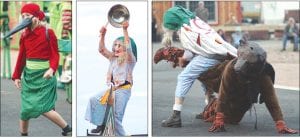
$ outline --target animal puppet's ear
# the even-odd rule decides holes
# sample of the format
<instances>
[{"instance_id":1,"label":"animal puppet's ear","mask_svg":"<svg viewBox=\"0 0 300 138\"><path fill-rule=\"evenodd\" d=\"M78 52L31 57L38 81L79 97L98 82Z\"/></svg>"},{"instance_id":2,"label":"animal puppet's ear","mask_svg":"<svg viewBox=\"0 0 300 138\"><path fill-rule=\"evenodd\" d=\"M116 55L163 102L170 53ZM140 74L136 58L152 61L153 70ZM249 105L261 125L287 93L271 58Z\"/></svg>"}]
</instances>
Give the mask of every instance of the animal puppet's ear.
<instances>
[{"instance_id":1,"label":"animal puppet's ear","mask_svg":"<svg viewBox=\"0 0 300 138\"><path fill-rule=\"evenodd\" d=\"M248 43L247 40L242 39L238 42L240 42L240 46L246 45Z\"/></svg>"}]
</instances>

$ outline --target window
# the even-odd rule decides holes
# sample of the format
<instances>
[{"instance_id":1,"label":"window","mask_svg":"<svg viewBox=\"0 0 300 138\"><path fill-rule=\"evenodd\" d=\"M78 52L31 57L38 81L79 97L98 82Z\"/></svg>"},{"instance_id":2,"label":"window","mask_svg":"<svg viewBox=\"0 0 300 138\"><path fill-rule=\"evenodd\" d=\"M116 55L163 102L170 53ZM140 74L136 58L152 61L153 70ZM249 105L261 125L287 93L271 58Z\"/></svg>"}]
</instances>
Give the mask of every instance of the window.
<instances>
[{"instance_id":1,"label":"window","mask_svg":"<svg viewBox=\"0 0 300 138\"><path fill-rule=\"evenodd\" d=\"M208 21L211 22L216 22L217 20L216 19L217 15L217 11L216 4L217 6L216 2L212 1L205 1L204 4L205 2L205 7L208 9L209 13Z\"/></svg>"},{"instance_id":2,"label":"window","mask_svg":"<svg viewBox=\"0 0 300 138\"><path fill-rule=\"evenodd\" d=\"M181 6L185 8L187 8L186 1L175 1L174 7L176 5L177 5Z\"/></svg>"},{"instance_id":3,"label":"window","mask_svg":"<svg viewBox=\"0 0 300 138\"><path fill-rule=\"evenodd\" d=\"M195 11L195 10L198 6L199 1L190 1L189 4L189 10L194 11Z\"/></svg>"}]
</instances>

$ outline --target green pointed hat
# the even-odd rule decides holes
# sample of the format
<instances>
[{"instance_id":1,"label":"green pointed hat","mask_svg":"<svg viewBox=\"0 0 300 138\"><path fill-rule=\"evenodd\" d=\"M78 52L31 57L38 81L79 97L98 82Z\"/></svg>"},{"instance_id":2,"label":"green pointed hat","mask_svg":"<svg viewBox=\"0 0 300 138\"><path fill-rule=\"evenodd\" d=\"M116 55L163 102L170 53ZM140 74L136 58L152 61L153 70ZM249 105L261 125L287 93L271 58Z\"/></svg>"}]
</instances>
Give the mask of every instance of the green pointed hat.
<instances>
[{"instance_id":1,"label":"green pointed hat","mask_svg":"<svg viewBox=\"0 0 300 138\"><path fill-rule=\"evenodd\" d=\"M187 9L186 9L181 6L175 6L169 9L164 13L163 20L163 24L165 28L172 30L177 30L181 28L183 24L188 24L189 26L189 20L195 18L195 14Z\"/></svg>"}]
</instances>

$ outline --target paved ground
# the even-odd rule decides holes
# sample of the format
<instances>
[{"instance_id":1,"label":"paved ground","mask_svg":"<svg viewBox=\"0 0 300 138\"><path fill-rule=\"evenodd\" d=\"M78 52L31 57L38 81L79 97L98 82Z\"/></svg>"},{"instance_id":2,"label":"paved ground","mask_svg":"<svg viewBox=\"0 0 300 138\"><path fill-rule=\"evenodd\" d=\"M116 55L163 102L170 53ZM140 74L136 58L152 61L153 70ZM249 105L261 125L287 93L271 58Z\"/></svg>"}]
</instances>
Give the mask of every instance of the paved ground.
<instances>
[{"instance_id":1,"label":"paved ground","mask_svg":"<svg viewBox=\"0 0 300 138\"><path fill-rule=\"evenodd\" d=\"M1 79L1 132L1 136L5 136L9 137L14 136L19 136L19 129L18 125L19 121L20 103L20 94L19 90L15 87L14 86L11 80L3 79ZM31 119L29 125L29 135L32 136L38 137L43 136L61 136L61 129L49 120L46 118L42 116L38 117L40 118L35 119ZM71 104L67 103L66 100L67 96L65 92L66 91L59 90L57 91L58 95L58 99L56 103L56 111L61 114L61 115L70 125L71 121Z\"/></svg>"},{"instance_id":2,"label":"paved ground","mask_svg":"<svg viewBox=\"0 0 300 138\"><path fill-rule=\"evenodd\" d=\"M200 89L200 83L196 81L187 96L184 105L182 113L182 118L183 128L165 128L161 127L161 121L168 118L172 111L172 107L174 100L174 94L176 83L177 75L181 72L180 68L173 69L169 63L162 62L158 64L153 64L152 71L152 135L155 136L299 136L299 134L293 135L281 135L277 134L273 121L264 104L256 104L255 106L257 114L258 130L254 130L255 118L255 114L253 110L251 116L248 111L239 125L226 125L227 132L217 133L210 133L206 130L212 125L201 120L195 119L196 114L203 110L204 104L204 93ZM268 53L268 61L274 66L276 73L276 84L286 86L298 88L298 90L275 89L278 97L280 105L284 114L284 118L288 126L297 130L299 130L299 52L292 52L291 46L287 49L290 51L280 52L281 46L281 41L275 40L271 41L257 41ZM157 42L153 46L153 55L157 49L161 47Z\"/></svg>"}]
</instances>

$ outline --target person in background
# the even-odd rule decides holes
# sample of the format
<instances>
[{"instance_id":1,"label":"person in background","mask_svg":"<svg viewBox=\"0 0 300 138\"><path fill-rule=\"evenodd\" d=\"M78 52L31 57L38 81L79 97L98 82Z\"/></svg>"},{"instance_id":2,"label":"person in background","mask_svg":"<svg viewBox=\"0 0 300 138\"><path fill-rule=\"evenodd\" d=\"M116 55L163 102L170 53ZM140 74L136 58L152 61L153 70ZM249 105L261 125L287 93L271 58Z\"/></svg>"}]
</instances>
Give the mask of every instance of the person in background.
<instances>
[{"instance_id":1,"label":"person in background","mask_svg":"<svg viewBox=\"0 0 300 138\"><path fill-rule=\"evenodd\" d=\"M220 30L217 30L217 33L221 36L223 40L227 41L225 37L225 33L222 29L218 29Z\"/></svg>"},{"instance_id":2,"label":"person in background","mask_svg":"<svg viewBox=\"0 0 300 138\"><path fill-rule=\"evenodd\" d=\"M157 22L155 17L154 16L153 14L152 16L152 40L153 42L157 41Z\"/></svg>"},{"instance_id":3,"label":"person in background","mask_svg":"<svg viewBox=\"0 0 300 138\"><path fill-rule=\"evenodd\" d=\"M209 15L209 12L207 8L205 8L205 6L204 2L200 1L198 4L198 6L195 10L196 16L200 18L202 20L207 23Z\"/></svg>"},{"instance_id":4,"label":"person in background","mask_svg":"<svg viewBox=\"0 0 300 138\"><path fill-rule=\"evenodd\" d=\"M281 51L285 51L286 50L286 46L287 42L289 39L293 40L294 46L293 52L294 51L298 51L299 35L299 28L296 24L294 18L290 17L288 21L288 23L285 27L283 37L283 47Z\"/></svg>"},{"instance_id":5,"label":"person in background","mask_svg":"<svg viewBox=\"0 0 300 138\"><path fill-rule=\"evenodd\" d=\"M232 41L233 46L237 48L238 48L239 44L240 44L240 40L242 40L243 36L243 34L241 28L242 27L237 27L236 26L235 31L235 32L231 34L233 35L231 35L233 40Z\"/></svg>"}]
</instances>

